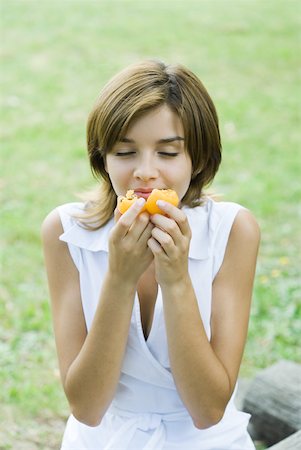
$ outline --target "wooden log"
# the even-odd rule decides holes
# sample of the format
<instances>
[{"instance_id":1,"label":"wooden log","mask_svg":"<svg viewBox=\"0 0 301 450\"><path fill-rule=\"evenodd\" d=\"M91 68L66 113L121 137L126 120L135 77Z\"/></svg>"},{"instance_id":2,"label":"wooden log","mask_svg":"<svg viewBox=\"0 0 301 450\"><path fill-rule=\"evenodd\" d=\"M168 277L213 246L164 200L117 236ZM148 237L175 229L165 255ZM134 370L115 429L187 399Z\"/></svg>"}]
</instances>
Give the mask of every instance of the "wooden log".
<instances>
[{"instance_id":1,"label":"wooden log","mask_svg":"<svg viewBox=\"0 0 301 450\"><path fill-rule=\"evenodd\" d=\"M277 444L270 447L266 450L296 450L301 449L301 430L288 437Z\"/></svg>"},{"instance_id":2,"label":"wooden log","mask_svg":"<svg viewBox=\"0 0 301 450\"><path fill-rule=\"evenodd\" d=\"M245 396L242 409L252 415L249 428L249 431L253 439L265 441L267 445L271 445L275 444L296 432L301 430L301 365L290 361L280 361L274 365L259 372L258 374L250 384Z\"/></svg>"}]
</instances>

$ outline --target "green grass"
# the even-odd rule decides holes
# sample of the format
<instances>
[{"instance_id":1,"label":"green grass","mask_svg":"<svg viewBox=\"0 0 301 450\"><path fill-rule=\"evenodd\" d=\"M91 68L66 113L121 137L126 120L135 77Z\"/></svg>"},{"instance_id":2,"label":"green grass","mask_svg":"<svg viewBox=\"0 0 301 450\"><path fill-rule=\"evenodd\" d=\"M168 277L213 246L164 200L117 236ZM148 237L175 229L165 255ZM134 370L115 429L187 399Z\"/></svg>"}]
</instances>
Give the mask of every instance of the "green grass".
<instances>
[{"instance_id":1,"label":"green grass","mask_svg":"<svg viewBox=\"0 0 301 450\"><path fill-rule=\"evenodd\" d=\"M1 205L0 376L2 413L0 419L0 449L13 448L10 442L18 442L18 427L32 428L38 422L42 432L30 440L33 448L58 448L59 435L55 444L44 436L42 424L67 416L68 408L60 386L52 330L50 309L40 241L40 225L46 214L58 204L76 200L76 194L95 184L90 173L85 148L85 125L87 116L104 82L119 69L141 58L158 57L170 62L182 62L199 75L215 101L219 114L224 149L222 167L212 187L227 199L239 202L252 210L261 225L262 242L255 286L249 337L241 372L243 376L252 376L261 368L283 358L300 361L301 304L300 279L300 168L300 67L299 63L300 41L300 3L296 1L263 0L145 1L8 1L1 0L2 61L1 84L2 143L1 148ZM10 428L11 440L2 436Z\"/></svg>"}]
</instances>

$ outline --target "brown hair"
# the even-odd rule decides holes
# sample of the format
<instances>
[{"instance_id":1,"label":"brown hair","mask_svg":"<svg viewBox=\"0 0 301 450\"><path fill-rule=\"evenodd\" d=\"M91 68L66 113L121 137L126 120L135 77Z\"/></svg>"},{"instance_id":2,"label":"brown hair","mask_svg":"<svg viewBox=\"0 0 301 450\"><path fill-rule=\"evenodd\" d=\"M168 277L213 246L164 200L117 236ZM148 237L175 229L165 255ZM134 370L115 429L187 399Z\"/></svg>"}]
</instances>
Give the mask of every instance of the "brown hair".
<instances>
[{"instance_id":1,"label":"brown hair","mask_svg":"<svg viewBox=\"0 0 301 450\"><path fill-rule=\"evenodd\" d=\"M165 65L162 61L146 60L128 67L112 78L104 88L89 116L87 126L87 145L91 168L95 177L101 180L98 190L86 205L85 212L80 221L88 228L95 229L99 228L107 222L112 216L116 206L117 198L111 184L109 176L105 169L105 159L107 154L120 139L124 136L132 121L148 110L166 104L177 113L183 124L186 149L192 161L192 177L188 190L180 203L192 207L202 204L203 188L213 180L221 161L221 145L217 113L211 98L202 83L191 71L180 65Z\"/></svg>"}]
</instances>

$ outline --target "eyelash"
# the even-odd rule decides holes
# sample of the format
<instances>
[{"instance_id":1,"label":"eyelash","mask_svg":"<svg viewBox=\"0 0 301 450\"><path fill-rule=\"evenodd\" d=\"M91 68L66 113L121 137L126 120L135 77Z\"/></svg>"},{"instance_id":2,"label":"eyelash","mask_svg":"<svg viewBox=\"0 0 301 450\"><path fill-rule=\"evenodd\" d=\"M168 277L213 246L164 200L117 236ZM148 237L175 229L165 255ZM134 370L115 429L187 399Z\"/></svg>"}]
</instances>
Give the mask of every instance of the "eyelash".
<instances>
[{"instance_id":1,"label":"eyelash","mask_svg":"<svg viewBox=\"0 0 301 450\"><path fill-rule=\"evenodd\" d=\"M116 155L117 156L123 157L130 156L136 152L133 151L129 151L131 152L117 152ZM166 157L175 157L179 154L175 152L176 153L163 152L159 152L160 155Z\"/></svg>"},{"instance_id":2,"label":"eyelash","mask_svg":"<svg viewBox=\"0 0 301 450\"><path fill-rule=\"evenodd\" d=\"M128 156L133 154L136 152L118 152L117 151L116 156L122 156L120 157L124 156Z\"/></svg>"},{"instance_id":3,"label":"eyelash","mask_svg":"<svg viewBox=\"0 0 301 450\"><path fill-rule=\"evenodd\" d=\"M179 154L175 152L176 153L163 152L159 152L160 155L168 157L175 157Z\"/></svg>"}]
</instances>

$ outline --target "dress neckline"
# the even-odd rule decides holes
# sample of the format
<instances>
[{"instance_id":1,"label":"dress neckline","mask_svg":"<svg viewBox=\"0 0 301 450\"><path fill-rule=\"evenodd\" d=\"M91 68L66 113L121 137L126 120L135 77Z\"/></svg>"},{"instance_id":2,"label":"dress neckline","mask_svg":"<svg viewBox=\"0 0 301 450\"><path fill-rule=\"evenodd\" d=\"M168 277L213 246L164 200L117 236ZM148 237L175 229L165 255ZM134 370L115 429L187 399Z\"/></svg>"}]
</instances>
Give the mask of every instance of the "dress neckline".
<instances>
[{"instance_id":1,"label":"dress neckline","mask_svg":"<svg viewBox=\"0 0 301 450\"><path fill-rule=\"evenodd\" d=\"M141 315L141 311L139 297L137 291L135 294L135 303L134 301L135 316L137 328L140 339L144 342L147 347L153 339L153 335L154 336L158 327L158 315L160 307L161 307L162 299L161 289L159 285L158 286L157 297L154 305L154 309L152 322L150 330L148 336L145 338L142 325Z\"/></svg>"}]
</instances>

